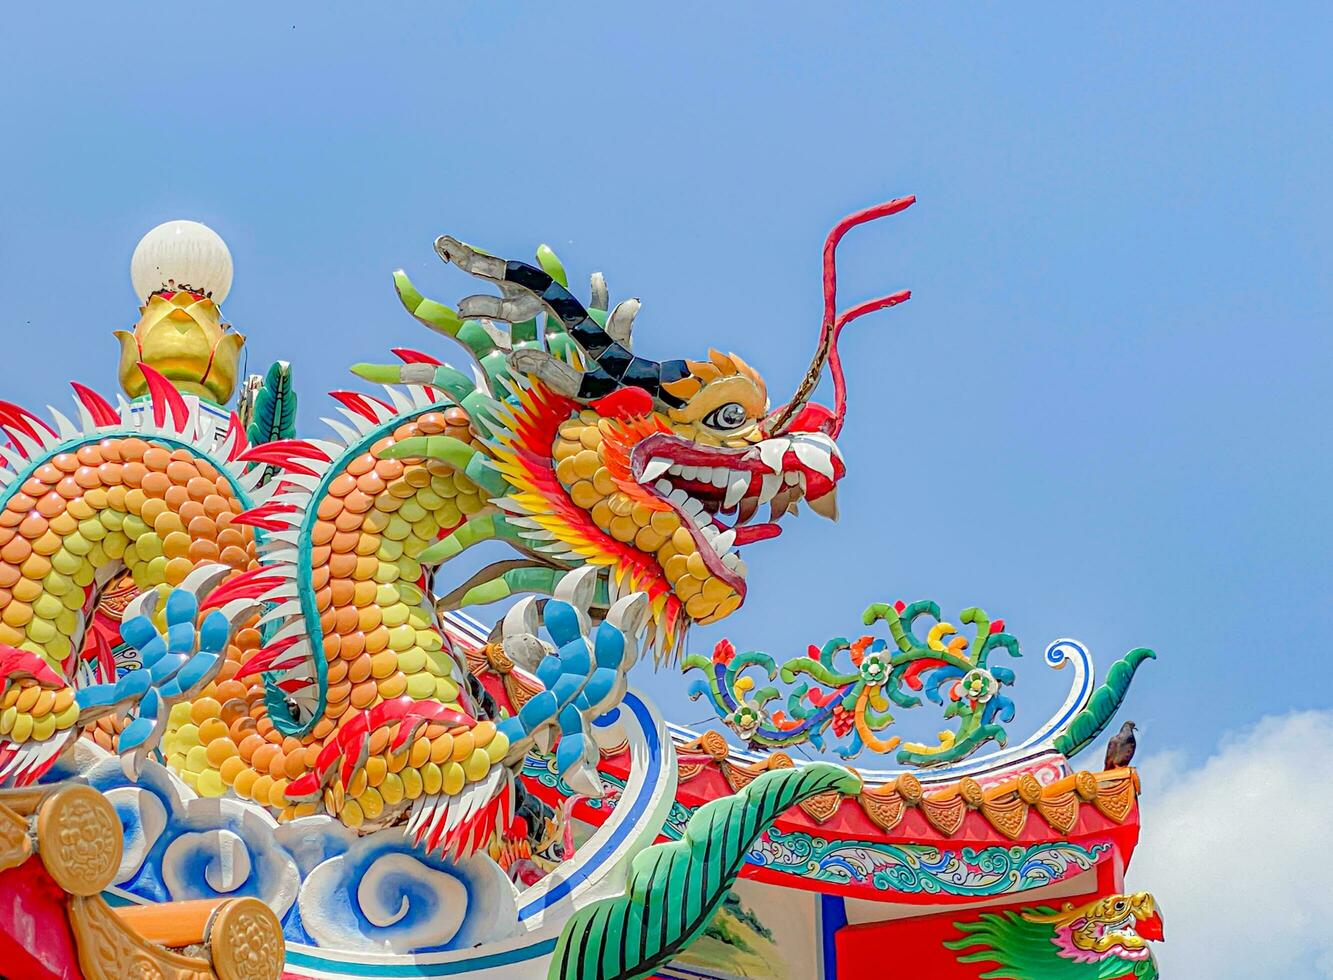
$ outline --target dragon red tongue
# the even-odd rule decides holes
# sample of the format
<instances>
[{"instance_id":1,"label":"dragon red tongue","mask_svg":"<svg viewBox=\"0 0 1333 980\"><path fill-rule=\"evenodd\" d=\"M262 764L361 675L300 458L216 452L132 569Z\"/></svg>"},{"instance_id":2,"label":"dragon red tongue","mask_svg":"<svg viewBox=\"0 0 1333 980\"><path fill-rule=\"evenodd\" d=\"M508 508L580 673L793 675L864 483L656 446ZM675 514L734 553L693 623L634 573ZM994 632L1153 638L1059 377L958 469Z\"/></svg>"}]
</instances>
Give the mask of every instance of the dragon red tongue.
<instances>
[{"instance_id":1,"label":"dragon red tongue","mask_svg":"<svg viewBox=\"0 0 1333 980\"><path fill-rule=\"evenodd\" d=\"M762 523L755 525L740 525L735 528L735 537L734 546L739 547L757 541L773 538L781 534L783 530L775 523Z\"/></svg>"}]
</instances>

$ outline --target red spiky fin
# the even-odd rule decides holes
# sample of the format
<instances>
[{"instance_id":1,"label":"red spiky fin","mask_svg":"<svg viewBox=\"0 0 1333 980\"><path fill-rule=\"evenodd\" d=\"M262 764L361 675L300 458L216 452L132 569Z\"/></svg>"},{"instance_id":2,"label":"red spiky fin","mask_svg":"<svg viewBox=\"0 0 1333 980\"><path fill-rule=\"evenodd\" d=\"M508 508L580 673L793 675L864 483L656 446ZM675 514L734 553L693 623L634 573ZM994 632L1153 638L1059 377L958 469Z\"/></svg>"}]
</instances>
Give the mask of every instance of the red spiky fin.
<instances>
[{"instance_id":1,"label":"red spiky fin","mask_svg":"<svg viewBox=\"0 0 1333 980\"><path fill-rule=\"evenodd\" d=\"M155 369L142 362L137 365L147 381L152 407L154 424L160 428L165 422L167 411L170 410L173 426L176 431L182 431L189 416L188 409L181 394L167 378Z\"/></svg>"},{"instance_id":2,"label":"red spiky fin","mask_svg":"<svg viewBox=\"0 0 1333 980\"><path fill-rule=\"evenodd\" d=\"M35 425L39 425L43 428L52 436L57 436L55 430L39 417L18 405L7 401L0 400L0 426L16 429L30 438L39 442L43 441L43 437L39 435Z\"/></svg>"},{"instance_id":3,"label":"red spiky fin","mask_svg":"<svg viewBox=\"0 0 1333 980\"><path fill-rule=\"evenodd\" d=\"M334 391L329 394L345 406L373 423L377 424L384 418L371 407L371 403L378 404L390 415L394 414L394 409L385 402L375 397L356 392L346 391Z\"/></svg>"},{"instance_id":4,"label":"red spiky fin","mask_svg":"<svg viewBox=\"0 0 1333 980\"><path fill-rule=\"evenodd\" d=\"M268 568L261 566L232 577L212 590L201 604L203 611L221 607L235 599L250 599L261 600L272 590L286 581L285 576Z\"/></svg>"},{"instance_id":5,"label":"red spiky fin","mask_svg":"<svg viewBox=\"0 0 1333 980\"><path fill-rule=\"evenodd\" d=\"M304 440L294 439L275 441L261 444L248 449L238 457L242 461L272 464L292 473L309 476L320 476L320 471L302 464L299 460L311 460L326 463L332 462L330 458L324 451Z\"/></svg>"},{"instance_id":6,"label":"red spiky fin","mask_svg":"<svg viewBox=\"0 0 1333 980\"><path fill-rule=\"evenodd\" d=\"M95 425L100 426L118 425L121 420L119 414L111 404L94 390L77 382L70 382L81 405L87 410Z\"/></svg>"},{"instance_id":7,"label":"red spiky fin","mask_svg":"<svg viewBox=\"0 0 1333 980\"><path fill-rule=\"evenodd\" d=\"M244 429L241 425L239 417L236 412L232 412L229 419L228 430L224 442L231 439L231 450L228 458L229 462L236 461L249 447L248 440Z\"/></svg>"},{"instance_id":8,"label":"red spiky fin","mask_svg":"<svg viewBox=\"0 0 1333 980\"><path fill-rule=\"evenodd\" d=\"M247 525L269 531L279 531L287 529L290 525L288 521L275 519L276 515L294 513L298 510L294 505L270 502L253 508L233 517L231 524Z\"/></svg>"},{"instance_id":9,"label":"red spiky fin","mask_svg":"<svg viewBox=\"0 0 1333 980\"><path fill-rule=\"evenodd\" d=\"M396 347L391 348L391 352L405 363L410 364L424 363L434 366L439 366L443 363L431 355L409 348Z\"/></svg>"},{"instance_id":10,"label":"red spiky fin","mask_svg":"<svg viewBox=\"0 0 1333 980\"><path fill-rule=\"evenodd\" d=\"M238 680L251 675L271 671L281 671L297 665L307 659L305 654L293 655L284 659L283 655L295 644L301 641L302 637L298 635L273 642L255 654L242 664L234 676Z\"/></svg>"}]
</instances>

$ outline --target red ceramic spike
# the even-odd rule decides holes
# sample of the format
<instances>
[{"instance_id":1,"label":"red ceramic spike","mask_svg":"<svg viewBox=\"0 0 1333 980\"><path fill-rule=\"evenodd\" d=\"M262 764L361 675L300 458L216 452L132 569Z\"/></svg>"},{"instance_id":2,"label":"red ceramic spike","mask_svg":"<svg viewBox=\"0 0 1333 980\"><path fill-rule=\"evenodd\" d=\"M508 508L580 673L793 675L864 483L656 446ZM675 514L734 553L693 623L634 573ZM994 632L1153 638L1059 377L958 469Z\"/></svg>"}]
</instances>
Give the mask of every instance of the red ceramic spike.
<instances>
[{"instance_id":1,"label":"red ceramic spike","mask_svg":"<svg viewBox=\"0 0 1333 980\"><path fill-rule=\"evenodd\" d=\"M241 425L239 417L236 413L232 412L229 419L228 430L225 439L232 440L228 462L235 461L248 449L248 440L245 432Z\"/></svg>"},{"instance_id":2,"label":"red ceramic spike","mask_svg":"<svg viewBox=\"0 0 1333 980\"><path fill-rule=\"evenodd\" d=\"M95 425L100 426L118 425L121 421L119 414L111 404L95 391L77 382L70 382L80 402L88 411Z\"/></svg>"},{"instance_id":3,"label":"red ceramic spike","mask_svg":"<svg viewBox=\"0 0 1333 980\"><path fill-rule=\"evenodd\" d=\"M401 359L404 363L411 364L422 363L436 366L440 366L442 362L432 356L425 353L408 348L397 347L391 348L391 352Z\"/></svg>"},{"instance_id":4,"label":"red ceramic spike","mask_svg":"<svg viewBox=\"0 0 1333 980\"><path fill-rule=\"evenodd\" d=\"M154 422L160 428L163 424L169 409L175 431L182 431L188 416L188 409L181 394L169 380L158 371L141 361L138 366L147 381L152 407Z\"/></svg>"},{"instance_id":5,"label":"red ceramic spike","mask_svg":"<svg viewBox=\"0 0 1333 980\"><path fill-rule=\"evenodd\" d=\"M238 680L257 673L280 668L274 664L287 649L302 639L299 635L277 641L262 649L246 661L233 677ZM305 658L297 658L289 665L293 666Z\"/></svg>"}]
</instances>

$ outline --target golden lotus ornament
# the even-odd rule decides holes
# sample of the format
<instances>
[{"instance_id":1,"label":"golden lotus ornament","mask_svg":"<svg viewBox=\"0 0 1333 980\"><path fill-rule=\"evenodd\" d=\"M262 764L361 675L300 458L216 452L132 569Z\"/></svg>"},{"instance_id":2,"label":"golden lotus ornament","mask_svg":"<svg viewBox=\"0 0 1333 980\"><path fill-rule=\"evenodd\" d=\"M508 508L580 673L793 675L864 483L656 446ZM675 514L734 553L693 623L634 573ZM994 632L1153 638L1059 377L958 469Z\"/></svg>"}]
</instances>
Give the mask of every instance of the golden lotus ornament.
<instances>
[{"instance_id":1,"label":"golden lotus ornament","mask_svg":"<svg viewBox=\"0 0 1333 980\"><path fill-rule=\"evenodd\" d=\"M139 364L146 364L160 372L180 390L223 405L230 399L235 388L241 350L246 339L221 320L221 311L211 297L185 290L163 290L150 296L133 331L118 330L114 333L121 343L119 378L124 391L134 398L148 393L147 383Z\"/></svg>"}]
</instances>

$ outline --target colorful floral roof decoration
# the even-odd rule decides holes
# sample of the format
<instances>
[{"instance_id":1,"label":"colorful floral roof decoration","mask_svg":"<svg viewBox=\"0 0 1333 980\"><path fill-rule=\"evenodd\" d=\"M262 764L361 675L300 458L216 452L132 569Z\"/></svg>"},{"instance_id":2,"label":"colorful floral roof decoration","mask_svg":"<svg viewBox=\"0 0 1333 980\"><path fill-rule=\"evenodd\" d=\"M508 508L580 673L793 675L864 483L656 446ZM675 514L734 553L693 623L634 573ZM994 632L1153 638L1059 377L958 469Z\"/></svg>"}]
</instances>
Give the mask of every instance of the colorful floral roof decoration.
<instances>
[{"instance_id":1,"label":"colorful floral roof decoration","mask_svg":"<svg viewBox=\"0 0 1333 980\"><path fill-rule=\"evenodd\" d=\"M707 696L723 721L754 748L783 748L806 742L850 760L867 748L879 754L896 750L899 764L918 766L944 765L963 759L988 742L1008 744L1004 725L1014 717L1014 704L1001 690L1015 682L1014 671L990 661L998 651L1021 657L1018 640L1006 631L1003 619L992 620L980 607L968 607L959 614L960 622L975 629L971 641L951 623L942 620L938 603L923 601L871 604L862 617L867 626L886 621L891 639L866 635L853 640L837 637L779 665L768 655L756 650L738 654L730 640L719 641L710 659L695 655L686 659L684 669L703 671L706 679L696 680L689 691L692 698ZM891 705L906 709L922 705L920 694L942 708L944 720L957 719L957 729L941 731L938 744L905 743L898 737L881 735L894 721ZM764 671L769 682L779 679L790 687L784 708L769 708L784 695L771 683L759 687L747 671L754 666ZM934 621L922 636L917 623L924 618Z\"/></svg>"}]
</instances>

